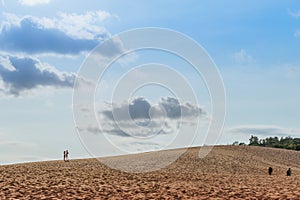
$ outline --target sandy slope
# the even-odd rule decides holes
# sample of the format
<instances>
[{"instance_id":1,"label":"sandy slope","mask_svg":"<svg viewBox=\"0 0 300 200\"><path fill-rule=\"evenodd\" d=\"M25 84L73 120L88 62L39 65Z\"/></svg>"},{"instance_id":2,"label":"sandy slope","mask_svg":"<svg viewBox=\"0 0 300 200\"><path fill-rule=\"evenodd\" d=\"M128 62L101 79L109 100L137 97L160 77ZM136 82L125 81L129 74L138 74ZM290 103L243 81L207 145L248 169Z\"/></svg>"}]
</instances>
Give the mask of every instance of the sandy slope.
<instances>
[{"instance_id":1,"label":"sandy slope","mask_svg":"<svg viewBox=\"0 0 300 200\"><path fill-rule=\"evenodd\" d=\"M197 158L199 148L191 148L175 162L166 168L154 172L144 173L128 173L108 168L96 159L71 160L70 162L56 161L0 166L0 199L10 198L25 199L85 199L103 199L107 198L118 199L149 199L153 198L168 199L186 198L193 199L300 199L300 152L259 147L235 146L217 146L206 158L202 159ZM162 152L109 158L112 162L121 161L125 165L137 161L142 162L145 156L155 163L179 150L171 150ZM269 176L266 169L270 166L274 167L274 175ZM288 167L292 168L292 177L286 177L285 173Z\"/></svg>"}]
</instances>

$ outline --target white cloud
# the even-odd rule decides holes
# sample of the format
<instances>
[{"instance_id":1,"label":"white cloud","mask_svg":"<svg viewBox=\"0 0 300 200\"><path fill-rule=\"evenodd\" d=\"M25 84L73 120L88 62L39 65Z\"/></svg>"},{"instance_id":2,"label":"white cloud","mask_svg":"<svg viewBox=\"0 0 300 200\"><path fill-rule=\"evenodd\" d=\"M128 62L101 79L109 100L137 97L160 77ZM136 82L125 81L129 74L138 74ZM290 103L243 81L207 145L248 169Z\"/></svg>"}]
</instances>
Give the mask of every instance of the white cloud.
<instances>
[{"instance_id":1,"label":"white cloud","mask_svg":"<svg viewBox=\"0 0 300 200\"><path fill-rule=\"evenodd\" d=\"M107 30L103 26L103 24L106 20L115 18L117 17L106 11L98 10L96 11L89 11L83 14L58 12L56 16L52 18L44 17L38 17L30 15L20 16L16 15L12 13L4 13L4 17L6 18L6 23L16 25L20 25L23 19L29 19L39 26L43 28L50 29L58 29L64 32L70 36L81 39L93 39L103 34L107 34Z\"/></svg>"},{"instance_id":2,"label":"white cloud","mask_svg":"<svg viewBox=\"0 0 300 200\"><path fill-rule=\"evenodd\" d=\"M78 14L74 13L70 14L61 12L58 13L58 17L52 21L46 18L44 18L42 23L46 25L47 23L49 27L50 28L54 28L53 25L57 27L59 29L71 36L77 38L93 39L98 38L104 38L102 37L108 34L107 30L101 25L105 20L115 17L108 12L100 10L97 11L91 11L87 12L84 14Z\"/></svg>"},{"instance_id":3,"label":"white cloud","mask_svg":"<svg viewBox=\"0 0 300 200\"><path fill-rule=\"evenodd\" d=\"M292 11L289 9L288 11L289 15L295 18L300 18L300 10L296 11ZM295 37L300 37L300 30L296 30L294 34Z\"/></svg>"},{"instance_id":4,"label":"white cloud","mask_svg":"<svg viewBox=\"0 0 300 200\"><path fill-rule=\"evenodd\" d=\"M103 108L98 112L103 115L110 120L114 120L113 115L118 115L118 119L121 121L129 121L137 119L141 119L160 118L165 117L171 119L190 118L199 117L197 116L207 115L204 111L200 106L191 104L190 102L181 102L177 99L173 97L163 97L159 100L158 104L153 104L146 99L142 97L138 97L129 102L124 102L120 104L113 104L111 107L104 109Z\"/></svg>"},{"instance_id":5,"label":"white cloud","mask_svg":"<svg viewBox=\"0 0 300 200\"><path fill-rule=\"evenodd\" d=\"M300 66L298 66L286 65L285 68L285 70L287 78L299 78L300 76Z\"/></svg>"},{"instance_id":6,"label":"white cloud","mask_svg":"<svg viewBox=\"0 0 300 200\"><path fill-rule=\"evenodd\" d=\"M300 10L296 11L294 11L288 10L288 12L292 17L299 18L300 16Z\"/></svg>"},{"instance_id":7,"label":"white cloud","mask_svg":"<svg viewBox=\"0 0 300 200\"><path fill-rule=\"evenodd\" d=\"M19 3L26 6L34 6L42 4L47 4L51 2L51 0L19 0Z\"/></svg>"},{"instance_id":8,"label":"white cloud","mask_svg":"<svg viewBox=\"0 0 300 200\"><path fill-rule=\"evenodd\" d=\"M242 49L241 50L235 53L234 54L233 56L235 61L238 63L243 64L252 63L254 61L251 55L246 52L246 50Z\"/></svg>"},{"instance_id":9,"label":"white cloud","mask_svg":"<svg viewBox=\"0 0 300 200\"><path fill-rule=\"evenodd\" d=\"M52 66L46 63L42 63L42 62L36 59L29 57L21 57L9 55L0 55L0 68L0 91L1 91L7 94L11 94L17 96L22 92L45 86L60 87L64 87L71 88L73 87L76 76L74 73L61 72L56 69Z\"/></svg>"},{"instance_id":10,"label":"white cloud","mask_svg":"<svg viewBox=\"0 0 300 200\"><path fill-rule=\"evenodd\" d=\"M81 52L90 51L102 41L108 38L111 34L103 27L103 22L108 19L113 18L111 14L105 11L98 10L93 12L87 12L83 14L78 14L74 13L70 14L60 12L53 18L31 16L31 15L20 16L10 13L4 13L5 20L2 21L0 31L0 42L1 44L0 49L4 51L19 53L36 54L50 54L75 55ZM120 46L118 42L113 50L114 50Z\"/></svg>"},{"instance_id":11,"label":"white cloud","mask_svg":"<svg viewBox=\"0 0 300 200\"><path fill-rule=\"evenodd\" d=\"M102 104L97 107L99 117L102 128L102 132L97 125L92 125L90 124L84 127L79 127L80 132L84 130L96 134L104 132L109 134L127 137L129 136L146 137L156 134L166 134L175 132L180 128L182 124L196 125L200 117L204 123L207 123L207 119L203 119L208 116L205 111L198 105L193 104L189 102L181 102L172 97L161 98L157 104L154 104L142 97L138 97L129 103L127 101L122 103L114 103L113 105L107 104ZM86 113L94 114L94 112L81 106L79 108L83 114Z\"/></svg>"},{"instance_id":12,"label":"white cloud","mask_svg":"<svg viewBox=\"0 0 300 200\"><path fill-rule=\"evenodd\" d=\"M295 31L294 36L296 37L300 37L300 30L296 30L298 31Z\"/></svg>"}]
</instances>

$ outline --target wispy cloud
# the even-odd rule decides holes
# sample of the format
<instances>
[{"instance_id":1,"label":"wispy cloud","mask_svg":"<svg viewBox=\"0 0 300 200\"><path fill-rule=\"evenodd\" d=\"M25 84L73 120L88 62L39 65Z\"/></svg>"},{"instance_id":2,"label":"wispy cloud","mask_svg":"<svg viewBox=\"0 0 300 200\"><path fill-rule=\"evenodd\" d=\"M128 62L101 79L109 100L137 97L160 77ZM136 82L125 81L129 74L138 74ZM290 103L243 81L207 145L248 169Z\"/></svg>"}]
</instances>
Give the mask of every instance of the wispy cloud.
<instances>
[{"instance_id":1,"label":"wispy cloud","mask_svg":"<svg viewBox=\"0 0 300 200\"><path fill-rule=\"evenodd\" d=\"M34 6L42 4L47 4L51 2L51 0L19 0L18 2L23 5L28 6Z\"/></svg>"},{"instance_id":2,"label":"wispy cloud","mask_svg":"<svg viewBox=\"0 0 300 200\"><path fill-rule=\"evenodd\" d=\"M294 11L293 11L289 9L288 10L289 15L295 18L300 18L300 10ZM296 30L294 33L295 38L296 37L300 37L300 30Z\"/></svg>"},{"instance_id":3,"label":"wispy cloud","mask_svg":"<svg viewBox=\"0 0 300 200\"><path fill-rule=\"evenodd\" d=\"M300 76L300 66L286 65L285 68L286 76L289 78L299 78Z\"/></svg>"},{"instance_id":4,"label":"wispy cloud","mask_svg":"<svg viewBox=\"0 0 300 200\"><path fill-rule=\"evenodd\" d=\"M295 31L294 36L296 37L300 37L300 30L296 30L298 31Z\"/></svg>"},{"instance_id":5,"label":"wispy cloud","mask_svg":"<svg viewBox=\"0 0 300 200\"><path fill-rule=\"evenodd\" d=\"M245 49L241 49L240 51L234 53L233 57L236 62L240 64L245 64L252 63L254 60L252 56L248 53L247 53Z\"/></svg>"},{"instance_id":6,"label":"wispy cloud","mask_svg":"<svg viewBox=\"0 0 300 200\"><path fill-rule=\"evenodd\" d=\"M280 136L284 137L288 136L299 137L300 135L300 130L273 125L241 125L243 126L238 126L230 128L229 127L226 131L227 134L240 135L246 136L255 135L261 137L277 136L282 137Z\"/></svg>"},{"instance_id":7,"label":"wispy cloud","mask_svg":"<svg viewBox=\"0 0 300 200\"><path fill-rule=\"evenodd\" d=\"M298 18L300 17L300 10L296 11L291 11L289 8L288 11L289 15L293 17Z\"/></svg>"},{"instance_id":8,"label":"wispy cloud","mask_svg":"<svg viewBox=\"0 0 300 200\"><path fill-rule=\"evenodd\" d=\"M5 93L13 95L18 96L21 92L44 86L61 87L73 87L76 75L72 73L61 72L57 70L52 66L46 63L42 63L42 62L36 59L29 57L22 57L7 55L0 55L2 62L0 62L0 89Z\"/></svg>"},{"instance_id":9,"label":"wispy cloud","mask_svg":"<svg viewBox=\"0 0 300 200\"><path fill-rule=\"evenodd\" d=\"M34 143L21 141L15 140L1 140L0 142L0 146L2 147L6 146L6 147L10 146L11 147L31 147L36 145Z\"/></svg>"},{"instance_id":10,"label":"wispy cloud","mask_svg":"<svg viewBox=\"0 0 300 200\"><path fill-rule=\"evenodd\" d=\"M87 39L97 39L102 40L105 36L109 35L108 31L104 28L103 23L107 20L112 19L118 17L106 11L99 10L97 11L89 11L83 14L59 12L57 18L50 19L44 18L42 21L47 24L49 23L50 28L54 28L53 25L57 26L61 30L71 36L76 38Z\"/></svg>"}]
</instances>

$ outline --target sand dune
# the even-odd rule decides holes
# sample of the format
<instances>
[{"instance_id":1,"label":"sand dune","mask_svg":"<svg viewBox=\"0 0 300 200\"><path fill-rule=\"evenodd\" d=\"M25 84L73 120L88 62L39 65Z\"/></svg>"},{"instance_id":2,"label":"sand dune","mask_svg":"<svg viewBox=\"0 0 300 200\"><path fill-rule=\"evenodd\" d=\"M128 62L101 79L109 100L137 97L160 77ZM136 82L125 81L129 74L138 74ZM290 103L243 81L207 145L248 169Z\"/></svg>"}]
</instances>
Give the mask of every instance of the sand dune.
<instances>
[{"instance_id":1,"label":"sand dune","mask_svg":"<svg viewBox=\"0 0 300 200\"><path fill-rule=\"evenodd\" d=\"M158 171L143 173L128 173L110 168L95 159L72 160L69 162L53 161L0 166L0 199L116 199L177 199L181 198L194 199L300 199L300 152L279 149L242 146L216 146L208 156L202 159L198 158L199 148L191 148L172 164ZM137 161L142 162L145 157L155 163L175 153L180 150L169 150L160 152L117 157L105 158L106 161L117 162L120 166ZM292 176L288 178L285 174L288 167L292 167ZM272 177L267 174L267 169L271 165L274 170Z\"/></svg>"}]
</instances>

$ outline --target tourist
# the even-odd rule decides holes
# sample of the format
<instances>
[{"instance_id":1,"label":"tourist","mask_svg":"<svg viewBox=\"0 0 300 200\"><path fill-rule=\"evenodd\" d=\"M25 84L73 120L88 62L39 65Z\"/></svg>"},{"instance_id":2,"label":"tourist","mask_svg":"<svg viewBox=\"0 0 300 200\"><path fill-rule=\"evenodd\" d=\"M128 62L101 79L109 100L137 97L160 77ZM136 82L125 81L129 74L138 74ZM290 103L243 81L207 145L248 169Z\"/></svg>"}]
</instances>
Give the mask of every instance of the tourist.
<instances>
[{"instance_id":1,"label":"tourist","mask_svg":"<svg viewBox=\"0 0 300 200\"><path fill-rule=\"evenodd\" d=\"M272 175L273 170L272 167L269 167L268 170L269 175Z\"/></svg>"},{"instance_id":2,"label":"tourist","mask_svg":"<svg viewBox=\"0 0 300 200\"><path fill-rule=\"evenodd\" d=\"M289 168L286 173L288 175L286 176L291 176L291 172L292 174L291 169L292 168Z\"/></svg>"},{"instance_id":3,"label":"tourist","mask_svg":"<svg viewBox=\"0 0 300 200\"><path fill-rule=\"evenodd\" d=\"M66 161L66 151L64 151L63 154L63 160Z\"/></svg>"}]
</instances>

